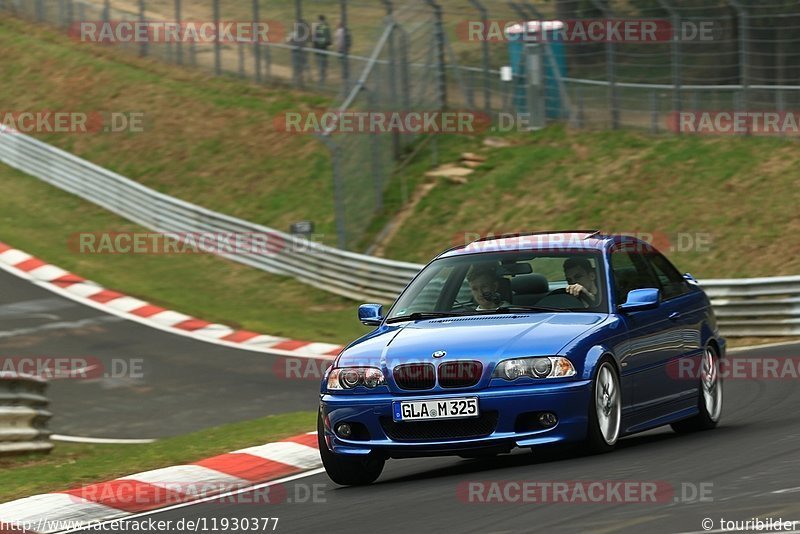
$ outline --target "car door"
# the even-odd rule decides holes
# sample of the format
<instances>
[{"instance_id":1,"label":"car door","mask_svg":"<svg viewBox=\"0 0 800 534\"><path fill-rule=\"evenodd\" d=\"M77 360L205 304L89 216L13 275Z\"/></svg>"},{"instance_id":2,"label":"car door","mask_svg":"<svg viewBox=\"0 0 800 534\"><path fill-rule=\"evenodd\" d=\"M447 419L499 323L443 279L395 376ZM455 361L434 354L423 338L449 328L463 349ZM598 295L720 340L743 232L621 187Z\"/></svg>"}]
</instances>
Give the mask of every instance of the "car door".
<instances>
[{"instance_id":1,"label":"car door","mask_svg":"<svg viewBox=\"0 0 800 534\"><path fill-rule=\"evenodd\" d=\"M667 375L667 363L680 357L685 351L680 326L670 315L675 311L673 303L665 303L653 309L621 313L620 318L626 328L628 339L620 359L623 373L633 385L633 401L629 418L630 425L629 430L634 430L671 412L669 405L676 393L676 384ZM629 290L647 288L660 288L660 283L640 250L624 245L612 247L610 259L617 303L625 302Z\"/></svg>"},{"instance_id":2,"label":"car door","mask_svg":"<svg viewBox=\"0 0 800 534\"><path fill-rule=\"evenodd\" d=\"M679 329L683 345L683 351L680 356L688 366L684 366L678 361L667 362L667 370L673 395L679 398L692 398L697 390L694 372L681 373L682 368L697 371L702 353L702 330L707 312L707 300L700 289L691 285L687 281L665 256L651 248L643 256L659 282L663 303L668 312L668 316ZM695 404L692 399L688 406Z\"/></svg>"}]
</instances>

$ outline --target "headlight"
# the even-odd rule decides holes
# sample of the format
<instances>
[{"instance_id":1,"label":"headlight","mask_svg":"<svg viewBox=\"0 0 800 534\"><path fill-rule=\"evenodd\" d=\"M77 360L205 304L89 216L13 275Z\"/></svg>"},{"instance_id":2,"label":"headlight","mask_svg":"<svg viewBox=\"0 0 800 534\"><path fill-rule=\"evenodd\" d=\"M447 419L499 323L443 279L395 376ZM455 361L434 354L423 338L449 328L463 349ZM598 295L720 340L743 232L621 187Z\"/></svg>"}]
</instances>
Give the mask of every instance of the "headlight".
<instances>
[{"instance_id":1,"label":"headlight","mask_svg":"<svg viewBox=\"0 0 800 534\"><path fill-rule=\"evenodd\" d=\"M501 378L507 380L514 380L522 376L539 379L542 378L550 378L569 377L575 375L576 372L571 362L567 358L561 357L536 357L532 358L513 359L502 361L496 366L492 376L495 378Z\"/></svg>"},{"instance_id":2,"label":"headlight","mask_svg":"<svg viewBox=\"0 0 800 534\"><path fill-rule=\"evenodd\" d=\"M332 369L328 377L326 386L328 390L339 390L352 389L360 385L362 385L370 389L385 384L385 377L380 369L371 367L361 368L352 367L348 368L340 368Z\"/></svg>"}]
</instances>

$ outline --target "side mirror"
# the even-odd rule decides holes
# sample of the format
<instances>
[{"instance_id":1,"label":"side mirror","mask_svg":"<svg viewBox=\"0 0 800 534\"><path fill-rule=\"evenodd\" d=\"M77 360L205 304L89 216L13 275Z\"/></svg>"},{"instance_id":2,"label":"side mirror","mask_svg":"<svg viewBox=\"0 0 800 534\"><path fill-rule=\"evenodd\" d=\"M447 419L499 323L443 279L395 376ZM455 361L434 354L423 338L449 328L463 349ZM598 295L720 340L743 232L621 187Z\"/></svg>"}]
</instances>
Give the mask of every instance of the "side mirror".
<instances>
[{"instance_id":1,"label":"side mirror","mask_svg":"<svg viewBox=\"0 0 800 534\"><path fill-rule=\"evenodd\" d=\"M655 288L632 289L628 294L626 302L618 306L619 311L625 313L643 310L653 309L658 307L660 303L660 290Z\"/></svg>"},{"instance_id":2,"label":"side mirror","mask_svg":"<svg viewBox=\"0 0 800 534\"><path fill-rule=\"evenodd\" d=\"M358 317L362 324L369 326L379 326L383 320L383 306L379 304L361 304L358 309Z\"/></svg>"},{"instance_id":3,"label":"side mirror","mask_svg":"<svg viewBox=\"0 0 800 534\"><path fill-rule=\"evenodd\" d=\"M691 274L687 272L683 274L683 278L688 281L696 284L698 283L697 279Z\"/></svg>"}]
</instances>

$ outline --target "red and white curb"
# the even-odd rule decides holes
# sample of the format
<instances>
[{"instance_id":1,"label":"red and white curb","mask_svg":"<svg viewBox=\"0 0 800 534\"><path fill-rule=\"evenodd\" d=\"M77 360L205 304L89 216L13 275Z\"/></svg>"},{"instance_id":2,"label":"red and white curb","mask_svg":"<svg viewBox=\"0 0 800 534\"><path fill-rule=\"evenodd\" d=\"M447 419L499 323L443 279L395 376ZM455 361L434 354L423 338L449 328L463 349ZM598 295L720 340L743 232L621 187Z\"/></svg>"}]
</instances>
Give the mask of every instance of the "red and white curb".
<instances>
[{"instance_id":1,"label":"red and white curb","mask_svg":"<svg viewBox=\"0 0 800 534\"><path fill-rule=\"evenodd\" d=\"M318 449L316 431L280 441L243 449L184 465L163 468L131 475L107 482L82 486L71 490L32 496L0 505L0 533L12 532L50 533L114 519L120 519L144 512L218 495L221 502L225 494L320 467L321 461ZM282 501L280 492L269 493L269 502L265 499L255 504L278 503Z\"/></svg>"},{"instance_id":2,"label":"red and white curb","mask_svg":"<svg viewBox=\"0 0 800 534\"><path fill-rule=\"evenodd\" d=\"M334 344L296 340L239 329L235 329L225 325L213 323L161 307L103 287L93 282L36 258L22 251L0 242L0 268L10 273L29 280L38 285L63 296L111 314L159 329L213 343L253 351L299 357L321 359L333 359L343 348Z\"/></svg>"}]
</instances>

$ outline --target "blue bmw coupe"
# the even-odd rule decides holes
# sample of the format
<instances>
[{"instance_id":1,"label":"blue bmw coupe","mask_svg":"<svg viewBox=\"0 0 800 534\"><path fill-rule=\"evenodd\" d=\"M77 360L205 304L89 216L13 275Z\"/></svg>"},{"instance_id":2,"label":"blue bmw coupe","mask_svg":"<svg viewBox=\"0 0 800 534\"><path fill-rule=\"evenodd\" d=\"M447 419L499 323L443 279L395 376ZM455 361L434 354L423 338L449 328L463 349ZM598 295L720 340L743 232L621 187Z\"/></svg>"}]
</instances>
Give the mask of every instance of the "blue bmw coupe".
<instances>
[{"instance_id":1,"label":"blue bmw coupe","mask_svg":"<svg viewBox=\"0 0 800 534\"><path fill-rule=\"evenodd\" d=\"M720 419L723 393L718 360L725 356L725 341L720 335L709 299L690 274L681 274L664 256L647 243L633 237L589 231L570 231L507 236L481 240L443 252L420 271L387 312L377 303L359 306L359 320L377 328L345 348L326 372L321 385L318 437L324 467L333 482L344 485L370 484L378 478L388 458L451 455L473 458L509 452L512 448L577 443L592 452L610 451L620 437L669 424L678 433L714 428Z\"/></svg>"}]
</instances>

